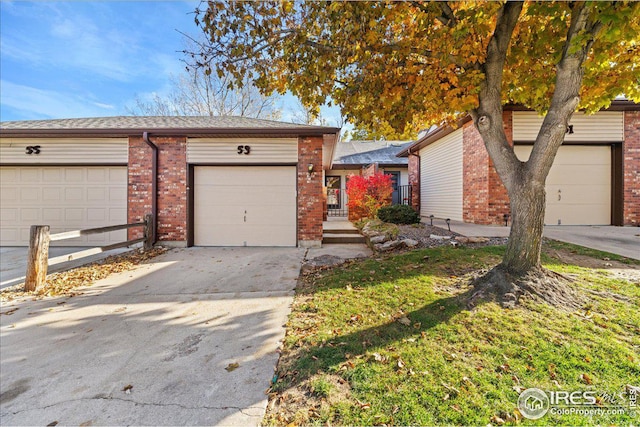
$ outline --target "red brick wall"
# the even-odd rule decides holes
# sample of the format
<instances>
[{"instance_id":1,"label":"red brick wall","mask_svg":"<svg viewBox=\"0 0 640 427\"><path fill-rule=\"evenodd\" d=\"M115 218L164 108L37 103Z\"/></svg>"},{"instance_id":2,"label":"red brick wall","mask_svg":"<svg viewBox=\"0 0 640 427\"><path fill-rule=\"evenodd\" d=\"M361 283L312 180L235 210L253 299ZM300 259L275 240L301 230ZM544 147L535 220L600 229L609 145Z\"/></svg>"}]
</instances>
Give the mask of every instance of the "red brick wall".
<instances>
[{"instance_id":1,"label":"red brick wall","mask_svg":"<svg viewBox=\"0 0 640 427\"><path fill-rule=\"evenodd\" d=\"M623 169L624 177L624 199L623 216L625 225L640 225L640 111L626 111L624 117Z\"/></svg>"},{"instance_id":2,"label":"red brick wall","mask_svg":"<svg viewBox=\"0 0 640 427\"><path fill-rule=\"evenodd\" d=\"M187 233L186 156L186 137L152 137L151 140L159 147L158 160L158 224L157 229L159 241L174 241L185 242ZM151 193L152 179L152 149L139 137L129 137L128 198L128 222L134 222L141 221L145 214L152 212L152 197ZM140 232L132 230L129 236L139 236Z\"/></svg>"},{"instance_id":3,"label":"red brick wall","mask_svg":"<svg viewBox=\"0 0 640 427\"><path fill-rule=\"evenodd\" d=\"M411 201L411 205L418 213L420 208L420 158L418 155L410 154L408 157L408 182L411 187L412 194Z\"/></svg>"},{"instance_id":4,"label":"red brick wall","mask_svg":"<svg viewBox=\"0 0 640 427\"><path fill-rule=\"evenodd\" d=\"M463 125L463 221L468 222L482 224L488 223L488 209L489 187L488 164L489 158L482 139L471 121Z\"/></svg>"},{"instance_id":5,"label":"red brick wall","mask_svg":"<svg viewBox=\"0 0 640 427\"><path fill-rule=\"evenodd\" d=\"M143 221L145 214L152 214L152 198L151 194L152 186L152 149L144 142L141 137L129 137L128 158L128 205L127 222L130 223ZM136 239L142 237L142 230L137 228L128 230L128 239Z\"/></svg>"},{"instance_id":6,"label":"red brick wall","mask_svg":"<svg viewBox=\"0 0 640 427\"><path fill-rule=\"evenodd\" d=\"M504 224L504 215L510 213L509 202L507 192L490 159L481 136L475 128L472 122L468 122L463 127L463 221L481 224ZM503 112L504 129L508 140L513 144L512 119L512 111Z\"/></svg>"},{"instance_id":7,"label":"red brick wall","mask_svg":"<svg viewBox=\"0 0 640 427\"><path fill-rule=\"evenodd\" d=\"M379 172L379 167L377 163L373 163L373 164L363 168L361 175L367 178L374 175Z\"/></svg>"},{"instance_id":8,"label":"red brick wall","mask_svg":"<svg viewBox=\"0 0 640 427\"><path fill-rule=\"evenodd\" d=\"M323 193L322 170L322 137L299 137L298 142L298 165L297 169L298 191L298 244L303 247L319 246L322 240L323 226ZM310 174L307 167L311 162L314 166L314 171Z\"/></svg>"},{"instance_id":9,"label":"red brick wall","mask_svg":"<svg viewBox=\"0 0 640 427\"><path fill-rule=\"evenodd\" d=\"M489 186L488 215L487 222L491 224L504 224L504 214L510 214L510 207L508 194L490 159L489 168ZM503 114L503 123L504 129L507 139L512 146L513 144L512 111L505 111Z\"/></svg>"}]
</instances>

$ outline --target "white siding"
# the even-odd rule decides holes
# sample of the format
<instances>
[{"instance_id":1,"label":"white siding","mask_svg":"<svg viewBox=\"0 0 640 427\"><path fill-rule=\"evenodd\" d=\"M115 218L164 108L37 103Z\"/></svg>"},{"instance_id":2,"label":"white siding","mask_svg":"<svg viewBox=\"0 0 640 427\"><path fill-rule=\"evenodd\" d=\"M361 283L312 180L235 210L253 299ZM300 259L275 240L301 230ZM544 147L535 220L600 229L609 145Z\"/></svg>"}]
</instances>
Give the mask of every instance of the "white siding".
<instances>
[{"instance_id":1,"label":"white siding","mask_svg":"<svg viewBox=\"0 0 640 427\"><path fill-rule=\"evenodd\" d=\"M0 138L0 164L113 164L128 164L128 138ZM25 149L29 146L40 146L40 154L27 154Z\"/></svg>"},{"instance_id":2,"label":"white siding","mask_svg":"<svg viewBox=\"0 0 640 427\"><path fill-rule=\"evenodd\" d=\"M591 115L586 115L581 112L575 112L570 121L570 125L573 125L573 134L566 133L564 141L590 142L588 141L609 142L623 141L624 137L624 125L623 112L608 111L604 111ZM515 111L513 114L513 137L514 141L525 142L535 141L543 121L543 117L538 116L537 112L531 112Z\"/></svg>"},{"instance_id":3,"label":"white siding","mask_svg":"<svg viewBox=\"0 0 640 427\"><path fill-rule=\"evenodd\" d=\"M462 221L463 214L463 132L461 128L420 150L420 190L421 206L420 211L423 218L428 218L431 214L436 217Z\"/></svg>"},{"instance_id":4,"label":"white siding","mask_svg":"<svg viewBox=\"0 0 640 427\"><path fill-rule=\"evenodd\" d=\"M187 138L187 162L197 164L209 163L226 164L257 164L297 163L298 157L297 138L266 138L262 139L244 138ZM241 146L250 146L250 154L239 154L237 148Z\"/></svg>"}]
</instances>

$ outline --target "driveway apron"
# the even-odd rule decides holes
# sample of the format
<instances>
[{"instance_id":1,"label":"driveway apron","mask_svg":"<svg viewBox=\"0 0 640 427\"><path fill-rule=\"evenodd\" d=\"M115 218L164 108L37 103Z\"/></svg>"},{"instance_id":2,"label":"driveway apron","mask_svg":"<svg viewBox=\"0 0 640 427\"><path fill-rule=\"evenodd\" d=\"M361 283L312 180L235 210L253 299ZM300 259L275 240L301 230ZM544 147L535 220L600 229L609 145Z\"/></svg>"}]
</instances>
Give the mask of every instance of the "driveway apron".
<instances>
[{"instance_id":1,"label":"driveway apron","mask_svg":"<svg viewBox=\"0 0 640 427\"><path fill-rule=\"evenodd\" d=\"M189 248L172 250L131 271L115 274L82 290L82 294L76 297L4 303L0 320L0 416L3 425L46 425L55 421L62 425L258 425L263 417L267 401L266 394L277 362L279 342L284 338L284 329L305 250L296 248Z\"/></svg>"}]
</instances>

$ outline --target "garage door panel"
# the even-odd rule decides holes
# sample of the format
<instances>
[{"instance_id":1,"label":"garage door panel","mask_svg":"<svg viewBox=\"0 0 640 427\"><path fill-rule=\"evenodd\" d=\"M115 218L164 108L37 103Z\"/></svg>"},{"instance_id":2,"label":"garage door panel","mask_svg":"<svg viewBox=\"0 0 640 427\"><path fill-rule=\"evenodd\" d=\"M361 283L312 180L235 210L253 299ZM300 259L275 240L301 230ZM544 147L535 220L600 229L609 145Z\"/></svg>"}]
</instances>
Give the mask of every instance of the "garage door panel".
<instances>
[{"instance_id":1,"label":"garage door panel","mask_svg":"<svg viewBox=\"0 0 640 427\"><path fill-rule=\"evenodd\" d=\"M42 199L44 201L59 201L61 197L61 192L59 188L49 188L43 190Z\"/></svg>"},{"instance_id":2,"label":"garage door panel","mask_svg":"<svg viewBox=\"0 0 640 427\"><path fill-rule=\"evenodd\" d=\"M567 225L605 225L611 223L611 148L607 146L588 146L571 145L560 147L546 181L545 189L547 196L545 219L545 224L554 225L558 224ZM532 146L516 146L515 151L518 158L524 161L528 160Z\"/></svg>"},{"instance_id":3,"label":"garage door panel","mask_svg":"<svg viewBox=\"0 0 640 427\"><path fill-rule=\"evenodd\" d=\"M65 220L67 223L76 222L80 222L80 223L85 219L84 216L84 212L82 209L78 208L72 208L68 209L65 209Z\"/></svg>"},{"instance_id":4,"label":"garage door panel","mask_svg":"<svg viewBox=\"0 0 640 427\"><path fill-rule=\"evenodd\" d=\"M85 171L84 169L76 168L65 168L64 172L65 174L65 182L77 182L75 183L87 181L86 180L85 175Z\"/></svg>"},{"instance_id":5,"label":"garage door panel","mask_svg":"<svg viewBox=\"0 0 640 427\"><path fill-rule=\"evenodd\" d=\"M607 176L611 174L611 168L610 163L602 165L553 165L557 166L551 170L546 181L547 185L556 185L560 184L569 185L578 185L582 186L589 185L597 185L602 183L603 177L605 180Z\"/></svg>"},{"instance_id":6,"label":"garage door panel","mask_svg":"<svg viewBox=\"0 0 640 427\"><path fill-rule=\"evenodd\" d=\"M0 246L24 246L28 244L30 225L50 225L52 233L126 223L127 191L127 167L107 167L98 166L86 167L52 167L48 166L28 167L0 167L0 182L2 198L2 208L0 212ZM52 245L79 246L108 244L126 240L126 230L112 233L92 235L76 239L52 242ZM112 181L111 177L120 177ZM97 179L103 177L102 183Z\"/></svg>"},{"instance_id":7,"label":"garage door panel","mask_svg":"<svg viewBox=\"0 0 640 427\"><path fill-rule=\"evenodd\" d=\"M257 225L244 227L242 231L235 230L221 225L215 225L210 227L210 232L216 239L215 246L291 246L291 241L296 239L295 232L288 226L275 226L267 228Z\"/></svg>"},{"instance_id":8,"label":"garage door panel","mask_svg":"<svg viewBox=\"0 0 640 427\"><path fill-rule=\"evenodd\" d=\"M39 209L33 208L23 208L25 209L20 209L20 215L13 219L18 222L22 217L22 220L30 221L34 226L36 221L38 221L40 217L40 213Z\"/></svg>"},{"instance_id":9,"label":"garage door panel","mask_svg":"<svg viewBox=\"0 0 640 427\"><path fill-rule=\"evenodd\" d=\"M18 197L22 202L26 202L31 203L40 200L41 196L40 194L41 190L36 187L22 187Z\"/></svg>"},{"instance_id":10,"label":"garage door panel","mask_svg":"<svg viewBox=\"0 0 640 427\"><path fill-rule=\"evenodd\" d=\"M83 200L83 197L84 193L83 188L78 187L72 188L74 187L70 188L65 188L64 191L64 202L78 202Z\"/></svg>"},{"instance_id":11,"label":"garage door panel","mask_svg":"<svg viewBox=\"0 0 640 427\"><path fill-rule=\"evenodd\" d=\"M63 171L59 168L50 168L42 171L42 179L44 183L58 183L63 182Z\"/></svg>"},{"instance_id":12,"label":"garage door panel","mask_svg":"<svg viewBox=\"0 0 640 427\"><path fill-rule=\"evenodd\" d=\"M609 186L600 184L600 185L583 186L577 185L570 186L565 184L565 186L551 185L546 187L547 197L547 204L575 204L584 203L593 200L600 201L608 198L610 194L610 190ZM597 204L602 204L601 202L597 202Z\"/></svg>"},{"instance_id":13,"label":"garage door panel","mask_svg":"<svg viewBox=\"0 0 640 427\"><path fill-rule=\"evenodd\" d=\"M19 170L19 174L20 176L19 180L16 181L18 182L37 182L41 181L41 171L37 169L24 169L24 168Z\"/></svg>"},{"instance_id":14,"label":"garage door panel","mask_svg":"<svg viewBox=\"0 0 640 427\"><path fill-rule=\"evenodd\" d=\"M292 166L260 167L251 166L229 167L201 167L195 167L194 216L194 244L199 245L225 246L296 246L296 168Z\"/></svg>"}]
</instances>

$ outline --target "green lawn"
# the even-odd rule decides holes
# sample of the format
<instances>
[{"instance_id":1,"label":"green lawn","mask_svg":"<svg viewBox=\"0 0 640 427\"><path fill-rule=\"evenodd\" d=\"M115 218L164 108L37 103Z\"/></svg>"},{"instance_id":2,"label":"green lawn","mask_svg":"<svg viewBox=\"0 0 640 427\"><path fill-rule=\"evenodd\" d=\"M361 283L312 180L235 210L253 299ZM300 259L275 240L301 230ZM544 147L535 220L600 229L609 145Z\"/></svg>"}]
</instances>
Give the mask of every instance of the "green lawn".
<instances>
[{"instance_id":1,"label":"green lawn","mask_svg":"<svg viewBox=\"0 0 640 427\"><path fill-rule=\"evenodd\" d=\"M547 415L536 421L524 419L516 408L519 392L530 387L560 391L593 390L599 395L624 392L626 385L640 385L640 284L623 279L617 279L603 270L563 263L550 254L544 257L545 266L575 279L575 285L591 300L580 312L566 312L529 300L515 310L506 310L493 303L486 303L467 311L465 301L470 291L469 282L472 272L489 268L499 262L504 247L485 247L476 249L436 248L354 262L329 270L314 272L301 280L289 322L277 379L273 386L265 425L500 425L590 425L637 424L640 420L627 414L590 417ZM570 253L610 260L610 255L579 250L575 247L553 242L547 245L547 252L556 256ZM584 291L615 292L615 300ZM638 268L638 262L621 260L625 268Z\"/></svg>"}]
</instances>

